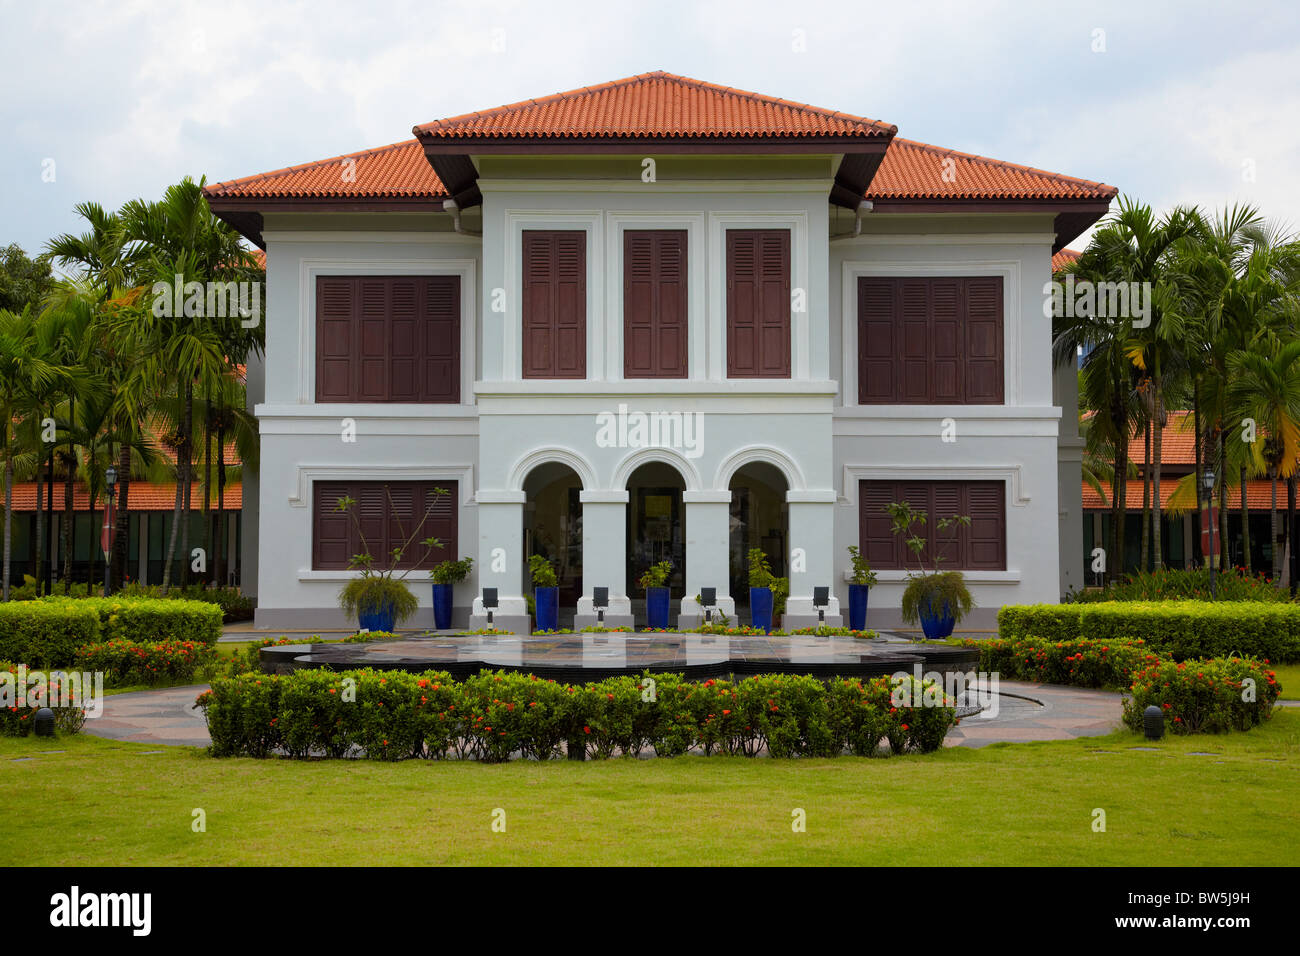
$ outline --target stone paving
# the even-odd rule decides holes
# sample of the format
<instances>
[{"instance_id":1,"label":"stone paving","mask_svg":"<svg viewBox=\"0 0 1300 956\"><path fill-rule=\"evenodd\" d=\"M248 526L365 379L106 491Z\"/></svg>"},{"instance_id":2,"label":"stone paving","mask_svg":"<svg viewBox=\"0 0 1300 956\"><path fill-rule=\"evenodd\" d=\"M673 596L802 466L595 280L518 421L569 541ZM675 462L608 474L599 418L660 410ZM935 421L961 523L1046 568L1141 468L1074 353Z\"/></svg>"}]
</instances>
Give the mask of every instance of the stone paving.
<instances>
[{"instance_id":1,"label":"stone paving","mask_svg":"<svg viewBox=\"0 0 1300 956\"><path fill-rule=\"evenodd\" d=\"M1121 694L1030 683L1005 681L1001 683L996 717L969 716L950 731L944 745L978 748L997 741L1017 743L1044 740L1061 740L1106 734L1120 726ZM115 740L164 745L207 746L210 742L201 711L193 707L194 699L207 685L190 686L106 696L103 716L86 721L85 732Z\"/></svg>"}]
</instances>

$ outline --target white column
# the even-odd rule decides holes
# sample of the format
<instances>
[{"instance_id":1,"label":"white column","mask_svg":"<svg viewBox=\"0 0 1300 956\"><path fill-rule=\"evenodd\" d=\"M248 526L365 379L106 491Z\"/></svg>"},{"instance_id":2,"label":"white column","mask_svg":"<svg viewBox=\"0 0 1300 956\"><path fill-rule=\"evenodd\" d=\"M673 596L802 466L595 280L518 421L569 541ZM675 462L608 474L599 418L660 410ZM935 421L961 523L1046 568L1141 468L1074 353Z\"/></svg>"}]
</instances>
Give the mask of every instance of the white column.
<instances>
[{"instance_id":1,"label":"white column","mask_svg":"<svg viewBox=\"0 0 1300 956\"><path fill-rule=\"evenodd\" d=\"M579 494L583 509L583 595L578 599L574 630L597 623L593 600L593 588L606 586L609 590L609 603L604 612L604 625L611 627L634 625L626 578L626 529L629 494L627 490L602 491L584 490Z\"/></svg>"},{"instance_id":2,"label":"white column","mask_svg":"<svg viewBox=\"0 0 1300 956\"><path fill-rule=\"evenodd\" d=\"M519 634L530 633L530 620L523 588L523 507L525 496L523 491L503 491L481 490L476 493L479 536L476 564L480 587L496 587L498 592L498 606L494 612L493 627ZM487 628L487 617L480 592L473 600L470 622L470 629Z\"/></svg>"},{"instance_id":3,"label":"white column","mask_svg":"<svg viewBox=\"0 0 1300 956\"><path fill-rule=\"evenodd\" d=\"M717 594L717 608L735 621L735 600L729 593L730 490L688 491L683 492L686 521L686 589L682 601L678 627L685 628L697 626L703 619L703 612L695 598L703 587L715 587Z\"/></svg>"},{"instance_id":4,"label":"white column","mask_svg":"<svg viewBox=\"0 0 1300 956\"><path fill-rule=\"evenodd\" d=\"M788 629L817 625L818 610L813 604L813 588L825 585L829 590L829 603L825 610L825 624L841 627L843 623L835 591L836 556L834 552L834 534L836 493L832 490L791 490L787 494L790 539L789 570L790 592L783 621L779 626Z\"/></svg>"}]
</instances>

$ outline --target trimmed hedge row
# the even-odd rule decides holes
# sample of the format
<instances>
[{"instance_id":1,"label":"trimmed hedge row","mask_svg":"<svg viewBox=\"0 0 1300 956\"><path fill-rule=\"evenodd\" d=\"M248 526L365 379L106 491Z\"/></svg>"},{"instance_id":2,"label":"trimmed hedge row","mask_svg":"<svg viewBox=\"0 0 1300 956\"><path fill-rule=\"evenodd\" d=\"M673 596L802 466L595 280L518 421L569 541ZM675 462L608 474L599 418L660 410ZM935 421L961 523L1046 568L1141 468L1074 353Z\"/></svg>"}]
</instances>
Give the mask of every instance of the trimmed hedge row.
<instances>
[{"instance_id":1,"label":"trimmed hedge row","mask_svg":"<svg viewBox=\"0 0 1300 956\"><path fill-rule=\"evenodd\" d=\"M206 602L166 599L100 598L52 598L0 604L0 657L25 662L32 667L49 668L70 665L78 646L116 640L146 641L187 641L203 644L215 644L221 635L222 613L219 606Z\"/></svg>"},{"instance_id":2,"label":"trimmed hedge row","mask_svg":"<svg viewBox=\"0 0 1300 956\"><path fill-rule=\"evenodd\" d=\"M164 682L181 683L195 681L201 673L209 677L215 673L219 662L215 646L188 641L141 642L122 640L114 640L81 646L75 653L74 669L86 672L104 672L107 686L143 684L153 685Z\"/></svg>"},{"instance_id":3,"label":"trimmed hedge row","mask_svg":"<svg viewBox=\"0 0 1300 956\"><path fill-rule=\"evenodd\" d=\"M776 675L689 683L676 673L617 677L585 685L560 684L525 674L487 671L460 683L445 673L301 670L285 675L248 674L218 680L196 701L204 710L215 756L341 757L355 750L371 759L458 758L500 763L515 756L543 760L560 756L568 747L581 746L588 757L635 756L651 748L659 757L678 756L696 747L704 753L753 756L765 749L772 757L834 757L846 751L871 757L884 739L893 753L937 750L955 719L955 709L945 697L924 701L921 682L900 691L913 706L893 706L890 679L822 681L808 676Z\"/></svg>"},{"instance_id":4,"label":"trimmed hedge row","mask_svg":"<svg viewBox=\"0 0 1300 956\"><path fill-rule=\"evenodd\" d=\"M1300 605L1285 603L1176 601L1158 602L1117 601L1091 604L1004 606L998 613L999 636L1005 638L1038 638L1051 642L1087 639L1105 642L1144 639L1148 650L1178 660L1239 655L1259 657L1278 662L1300 661Z\"/></svg>"}]
</instances>

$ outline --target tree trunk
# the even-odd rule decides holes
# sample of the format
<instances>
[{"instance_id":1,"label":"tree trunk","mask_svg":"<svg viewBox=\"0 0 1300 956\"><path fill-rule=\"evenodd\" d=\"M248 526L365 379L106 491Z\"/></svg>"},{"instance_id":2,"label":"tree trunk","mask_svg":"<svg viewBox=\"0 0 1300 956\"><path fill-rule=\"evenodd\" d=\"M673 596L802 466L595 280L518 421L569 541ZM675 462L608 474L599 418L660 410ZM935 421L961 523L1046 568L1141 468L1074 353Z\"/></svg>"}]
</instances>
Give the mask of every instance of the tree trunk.
<instances>
[{"instance_id":1,"label":"tree trunk","mask_svg":"<svg viewBox=\"0 0 1300 956\"><path fill-rule=\"evenodd\" d=\"M35 592L39 597L43 592L43 570L45 542L43 515L41 510L42 490L44 486L44 477L38 460L36 471L35 548L34 576L36 580Z\"/></svg>"},{"instance_id":2,"label":"tree trunk","mask_svg":"<svg viewBox=\"0 0 1300 956\"><path fill-rule=\"evenodd\" d=\"M132 458L131 446L124 442L119 453L118 469L119 475L117 510L115 518L116 537L114 549L114 567L112 574L113 587L118 590L125 585L129 577L129 512L128 508Z\"/></svg>"},{"instance_id":3,"label":"tree trunk","mask_svg":"<svg viewBox=\"0 0 1300 956\"><path fill-rule=\"evenodd\" d=\"M1114 456L1115 484L1116 491L1112 506L1112 542L1111 559L1108 565L1110 573L1109 578L1112 583L1121 579L1125 570L1125 527L1129 438L1129 429L1121 398L1112 400L1111 418L1116 441L1116 452Z\"/></svg>"},{"instance_id":4,"label":"tree trunk","mask_svg":"<svg viewBox=\"0 0 1300 956\"><path fill-rule=\"evenodd\" d=\"M1226 457L1224 451L1222 430L1217 430L1217 449L1219 465L1218 473L1219 477L1219 512L1218 516L1219 526L1217 531L1219 538L1219 569L1221 573L1229 567L1229 553L1227 536L1228 528L1228 510L1226 468Z\"/></svg>"},{"instance_id":5,"label":"tree trunk","mask_svg":"<svg viewBox=\"0 0 1300 956\"><path fill-rule=\"evenodd\" d=\"M1152 421L1149 413L1143 425L1144 440L1143 459L1143 493L1139 569L1139 573L1145 573L1148 569L1151 508L1152 462Z\"/></svg>"},{"instance_id":6,"label":"tree trunk","mask_svg":"<svg viewBox=\"0 0 1300 956\"><path fill-rule=\"evenodd\" d=\"M1272 561L1272 575L1275 586L1280 585L1280 566L1277 527L1277 468L1271 468L1270 537L1270 545Z\"/></svg>"},{"instance_id":7,"label":"tree trunk","mask_svg":"<svg viewBox=\"0 0 1300 956\"><path fill-rule=\"evenodd\" d=\"M1153 379L1153 398L1155 411L1152 459L1153 465L1153 507L1152 530L1153 534L1152 547L1154 568L1159 571L1163 566L1161 515L1162 511L1161 486L1163 428L1167 420L1163 404L1159 367L1157 359L1156 374Z\"/></svg>"},{"instance_id":8,"label":"tree trunk","mask_svg":"<svg viewBox=\"0 0 1300 956\"><path fill-rule=\"evenodd\" d=\"M1194 445L1195 466L1194 485L1197 506L1196 510L1199 518L1201 512L1200 485L1203 461L1203 436L1201 428L1199 401L1199 379L1194 382L1193 395ZM1196 541L1199 541L1200 522L1198 521L1196 529L1197 533ZM1208 562L1208 555L1203 553L1202 557ZM1206 518L1208 521L1208 512Z\"/></svg>"},{"instance_id":9,"label":"tree trunk","mask_svg":"<svg viewBox=\"0 0 1300 956\"><path fill-rule=\"evenodd\" d=\"M1239 488L1240 496L1239 507L1242 532L1243 565L1248 575L1253 572L1249 523L1247 472L1246 467L1242 465L1239 476Z\"/></svg>"},{"instance_id":10,"label":"tree trunk","mask_svg":"<svg viewBox=\"0 0 1300 956\"><path fill-rule=\"evenodd\" d=\"M190 518L192 510L193 440L193 384L191 380L186 382L184 394L183 450L183 523L181 531L181 550L182 554L181 575L182 588L186 587L190 582Z\"/></svg>"},{"instance_id":11,"label":"tree trunk","mask_svg":"<svg viewBox=\"0 0 1300 956\"><path fill-rule=\"evenodd\" d=\"M217 584L224 587L228 578L226 563L226 540L227 536L225 524L224 493L226 477L224 455L224 418L219 420L217 432L217 546Z\"/></svg>"},{"instance_id":12,"label":"tree trunk","mask_svg":"<svg viewBox=\"0 0 1300 956\"><path fill-rule=\"evenodd\" d=\"M1287 574L1292 596L1296 595L1297 588L1300 584L1297 580L1296 565L1296 548L1297 538L1296 517L1297 477L1294 473L1287 479L1287 525L1286 530L1287 550Z\"/></svg>"},{"instance_id":13,"label":"tree trunk","mask_svg":"<svg viewBox=\"0 0 1300 956\"><path fill-rule=\"evenodd\" d=\"M72 579L72 569L75 529L74 494L75 466L75 455L65 462L66 471L64 489L63 551L64 555L63 588L65 596L70 594Z\"/></svg>"},{"instance_id":14,"label":"tree trunk","mask_svg":"<svg viewBox=\"0 0 1300 956\"><path fill-rule=\"evenodd\" d=\"M211 462L212 430L212 412L210 396L205 395L204 405L205 409L204 432L205 447L204 452L204 470L202 488L202 511L204 530L204 553L207 569L213 577L209 579L215 587L216 565L213 556L210 500L211 496L212 467Z\"/></svg>"},{"instance_id":15,"label":"tree trunk","mask_svg":"<svg viewBox=\"0 0 1300 956\"><path fill-rule=\"evenodd\" d=\"M12 494L13 472L12 458L7 453L4 465L4 508L3 553L2 591L0 600L8 602L10 594L11 557L12 537Z\"/></svg>"},{"instance_id":16,"label":"tree trunk","mask_svg":"<svg viewBox=\"0 0 1300 956\"><path fill-rule=\"evenodd\" d=\"M178 533L181 518L182 500L182 489L178 474L178 479L175 486L175 499L172 525L169 537L169 543L164 567L162 585L162 593L166 594L170 586Z\"/></svg>"}]
</instances>

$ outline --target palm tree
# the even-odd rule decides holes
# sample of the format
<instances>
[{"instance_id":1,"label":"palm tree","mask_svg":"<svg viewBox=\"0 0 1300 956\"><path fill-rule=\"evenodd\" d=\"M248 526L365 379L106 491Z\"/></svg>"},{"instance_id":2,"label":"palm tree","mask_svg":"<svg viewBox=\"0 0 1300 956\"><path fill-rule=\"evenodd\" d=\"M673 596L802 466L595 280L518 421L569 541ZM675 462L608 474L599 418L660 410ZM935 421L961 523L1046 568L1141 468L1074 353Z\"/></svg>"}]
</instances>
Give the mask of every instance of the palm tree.
<instances>
[{"instance_id":1,"label":"palm tree","mask_svg":"<svg viewBox=\"0 0 1300 956\"><path fill-rule=\"evenodd\" d=\"M201 192L205 179L197 183L188 177L167 189L161 202L130 201L122 207L121 216L125 234L147 251L147 261L140 266L146 282L171 283L176 275L183 282L234 278L241 269L255 268L255 260L243 246L239 234L212 214ZM163 585L169 588L179 526L181 530L182 580L188 580L190 499L194 459L194 398L196 386L202 391L212 386L229 360L230 326L239 326L238 317L155 315L152 308L134 310L150 346L149 372L172 382L181 401L177 435L178 476L177 497Z\"/></svg>"},{"instance_id":2,"label":"palm tree","mask_svg":"<svg viewBox=\"0 0 1300 956\"><path fill-rule=\"evenodd\" d=\"M3 458L4 499L3 566L0 587L0 600L9 600L12 541L12 491L16 458L23 452L31 453L32 449L19 447L23 432L18 427L23 420L32 416L41 417L43 402L49 392L72 377L69 371L49 360L58 333L53 323L40 320L29 307L18 313L6 310L0 311L0 454Z\"/></svg>"}]
</instances>

